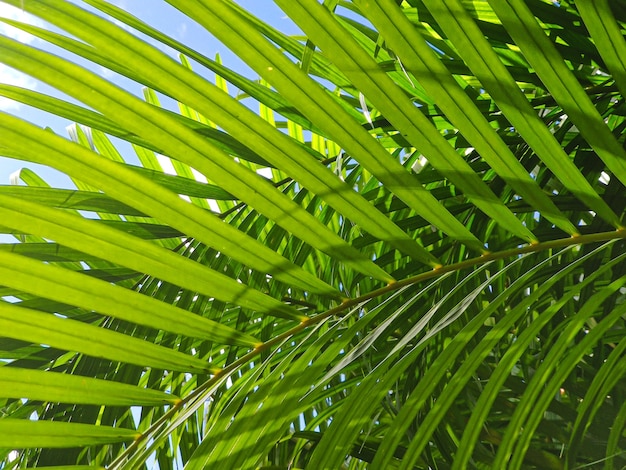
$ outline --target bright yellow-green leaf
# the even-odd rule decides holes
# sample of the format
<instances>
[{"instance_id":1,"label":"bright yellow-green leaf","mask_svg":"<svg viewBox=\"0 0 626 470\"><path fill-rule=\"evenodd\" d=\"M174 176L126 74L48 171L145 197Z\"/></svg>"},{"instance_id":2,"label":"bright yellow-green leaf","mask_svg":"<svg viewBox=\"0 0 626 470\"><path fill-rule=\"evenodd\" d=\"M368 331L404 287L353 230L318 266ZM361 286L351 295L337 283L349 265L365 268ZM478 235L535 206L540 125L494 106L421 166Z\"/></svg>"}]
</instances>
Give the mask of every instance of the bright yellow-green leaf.
<instances>
[{"instance_id":1,"label":"bright yellow-green leaf","mask_svg":"<svg viewBox=\"0 0 626 470\"><path fill-rule=\"evenodd\" d=\"M126 442L136 439L140 434L136 431L128 429L59 422L35 421L11 419L0 419L0 434L3 438L0 442L0 448L20 449L44 447L55 448L67 448L80 446Z\"/></svg>"},{"instance_id":2,"label":"bright yellow-green leaf","mask_svg":"<svg viewBox=\"0 0 626 470\"><path fill-rule=\"evenodd\" d=\"M141 405L154 406L174 404L181 399L165 393L126 384L54 372L48 372L4 366L0 368L0 397L15 398L26 398L33 400L51 401L65 403L78 403L102 405L123 406Z\"/></svg>"}]
</instances>

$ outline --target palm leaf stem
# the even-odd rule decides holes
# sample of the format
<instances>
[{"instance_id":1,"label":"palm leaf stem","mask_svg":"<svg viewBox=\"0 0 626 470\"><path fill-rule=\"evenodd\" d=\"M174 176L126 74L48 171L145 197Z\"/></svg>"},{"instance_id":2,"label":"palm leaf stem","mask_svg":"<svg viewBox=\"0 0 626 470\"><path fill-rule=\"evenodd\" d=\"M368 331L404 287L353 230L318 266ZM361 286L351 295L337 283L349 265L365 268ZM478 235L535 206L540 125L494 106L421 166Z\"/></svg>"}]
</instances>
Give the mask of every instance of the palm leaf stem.
<instances>
[{"instance_id":1,"label":"palm leaf stem","mask_svg":"<svg viewBox=\"0 0 626 470\"><path fill-rule=\"evenodd\" d=\"M268 352L271 348L280 344L311 326L317 325L328 318L356 307L366 301L383 296L410 285L414 285L430 279L437 278L448 273L458 271L498 260L549 250L565 248L577 245L584 245L622 239L626 239L626 229L575 236L526 245L516 248L486 253L481 256L450 264L401 280L390 283L386 286L354 298L346 299L339 305L307 319L290 329L257 346L249 352L225 367L216 371L210 378L189 394L176 403L127 447L125 451L112 462L108 469L113 470L119 469L130 455L140 446L142 442L152 440L151 445L157 444L155 434L160 428L171 420L177 412L196 399L197 406L201 406L206 399L203 395L214 388L216 384L224 380L232 373L251 361L260 354Z\"/></svg>"}]
</instances>

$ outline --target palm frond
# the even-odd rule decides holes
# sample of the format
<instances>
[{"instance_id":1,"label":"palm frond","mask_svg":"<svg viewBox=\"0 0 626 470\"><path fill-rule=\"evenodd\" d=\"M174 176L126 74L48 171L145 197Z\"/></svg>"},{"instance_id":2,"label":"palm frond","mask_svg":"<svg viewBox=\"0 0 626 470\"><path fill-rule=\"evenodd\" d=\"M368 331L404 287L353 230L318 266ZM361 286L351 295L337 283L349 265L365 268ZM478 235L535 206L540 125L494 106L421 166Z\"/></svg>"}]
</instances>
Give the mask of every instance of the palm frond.
<instances>
[{"instance_id":1,"label":"palm frond","mask_svg":"<svg viewBox=\"0 0 626 470\"><path fill-rule=\"evenodd\" d=\"M55 96L0 83L0 95L73 122L67 139L10 113L0 112L0 156L53 167L70 177L74 188L56 188L26 167L0 193L0 232L16 241L0 244L0 468L351 468L619 468L626 462L626 407L622 404L626 379L625 144L626 17L622 1L471 0L275 1L305 35L291 38L230 0L166 0L187 19L205 28L259 75L250 78L105 1L1 0L47 22L43 27L1 17L0 21L39 38L31 45L0 35L0 62L57 89ZM144 87L141 97L94 72L101 67Z\"/></svg>"}]
</instances>

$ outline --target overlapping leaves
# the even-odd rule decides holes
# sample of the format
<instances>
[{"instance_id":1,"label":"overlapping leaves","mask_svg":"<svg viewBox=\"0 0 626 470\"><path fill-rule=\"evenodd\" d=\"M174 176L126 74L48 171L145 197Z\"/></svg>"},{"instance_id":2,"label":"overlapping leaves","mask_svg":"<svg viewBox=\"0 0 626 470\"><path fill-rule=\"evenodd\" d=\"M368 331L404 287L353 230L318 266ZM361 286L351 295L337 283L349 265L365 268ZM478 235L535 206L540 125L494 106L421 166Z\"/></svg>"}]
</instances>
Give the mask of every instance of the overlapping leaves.
<instances>
[{"instance_id":1,"label":"overlapping leaves","mask_svg":"<svg viewBox=\"0 0 626 470\"><path fill-rule=\"evenodd\" d=\"M0 94L76 122L68 140L8 114L0 114L0 155L55 167L71 177L76 189L53 189L27 169L19 174L26 185L0 187L0 227L19 241L0 245L1 405L0 434L13 436L0 450L4 468L74 464L138 469L151 459L162 468L364 468L466 468L470 467L559 468L605 463L616 468L624 463L626 409L623 405L625 287L623 225L625 180L623 65L625 20L608 1L391 1L322 2L302 0L276 2L306 35L306 41L286 36L228 0L167 0L169 4L216 36L263 78L253 81L158 31L105 0L86 0L79 5L51 0L3 0L54 25L44 28L3 20L38 37L43 50L0 36L0 62L29 74L74 98L73 102L4 84ZM146 87L143 100L92 72L102 66ZM160 105L164 96L179 103L177 113ZM175 60L153 45L166 46L182 54ZM46 52L52 45L65 51L59 56Z\"/></svg>"}]
</instances>

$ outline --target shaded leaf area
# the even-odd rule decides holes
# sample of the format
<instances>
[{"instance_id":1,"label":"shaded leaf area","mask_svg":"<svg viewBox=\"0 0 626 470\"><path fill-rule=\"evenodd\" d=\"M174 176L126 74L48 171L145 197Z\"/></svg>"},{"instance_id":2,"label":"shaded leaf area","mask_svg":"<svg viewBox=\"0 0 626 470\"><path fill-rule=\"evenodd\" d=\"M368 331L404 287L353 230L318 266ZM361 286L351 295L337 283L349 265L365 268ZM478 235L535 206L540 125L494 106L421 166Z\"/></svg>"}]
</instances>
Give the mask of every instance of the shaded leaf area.
<instances>
[{"instance_id":1,"label":"shaded leaf area","mask_svg":"<svg viewBox=\"0 0 626 470\"><path fill-rule=\"evenodd\" d=\"M0 21L36 36L33 46L0 34L0 61L60 91L53 96L0 83L0 95L74 122L67 138L18 116L0 112L0 155L25 162L0 195L0 405L0 468L344 468L348 469L507 468L622 468L626 463L626 387L625 136L626 19L623 0L445 0L274 1L304 34L291 38L230 0L168 0L162 4L208 30L255 72L248 77L105 1L1 0L44 21L44 27L4 18ZM29 162L51 166L70 177L72 188L55 188L29 168ZM93 72L103 67L143 87L139 97ZM75 62L50 52L55 46L75 55Z\"/></svg>"}]
</instances>

